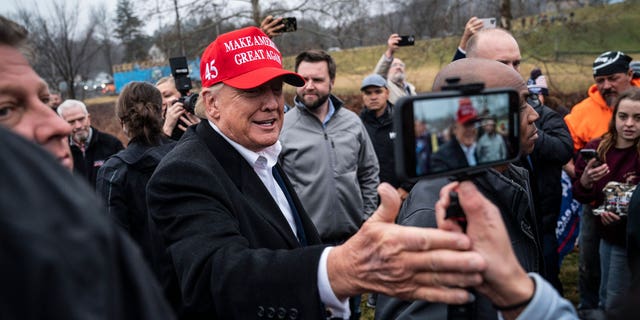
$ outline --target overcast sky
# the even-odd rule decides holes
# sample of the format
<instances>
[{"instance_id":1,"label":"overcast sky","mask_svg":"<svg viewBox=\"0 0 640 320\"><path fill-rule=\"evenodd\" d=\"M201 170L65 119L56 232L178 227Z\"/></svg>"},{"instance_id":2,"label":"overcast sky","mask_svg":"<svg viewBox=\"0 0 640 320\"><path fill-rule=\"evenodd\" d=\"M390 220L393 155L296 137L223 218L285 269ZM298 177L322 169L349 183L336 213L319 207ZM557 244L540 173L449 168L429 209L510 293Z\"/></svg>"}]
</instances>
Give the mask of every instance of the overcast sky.
<instances>
[{"instance_id":1,"label":"overcast sky","mask_svg":"<svg viewBox=\"0 0 640 320\"><path fill-rule=\"evenodd\" d=\"M64 2L68 5L78 5L80 17L79 22L81 25L85 25L89 23L89 17L91 8L100 5L104 5L108 12L109 16L114 17L117 5L117 0L51 0L43 1L41 0L37 2L34 0L2 0L2 5L0 5L0 14L10 18L11 16L16 14L19 8L24 8L30 11L39 9L42 12L52 11L52 2ZM158 26L157 19L153 19L150 21L146 21L145 28L146 33L151 34ZM132 1L135 6L142 5L141 1ZM155 2L154 0L144 2ZM159 0L163 2L167 0Z\"/></svg>"}]
</instances>

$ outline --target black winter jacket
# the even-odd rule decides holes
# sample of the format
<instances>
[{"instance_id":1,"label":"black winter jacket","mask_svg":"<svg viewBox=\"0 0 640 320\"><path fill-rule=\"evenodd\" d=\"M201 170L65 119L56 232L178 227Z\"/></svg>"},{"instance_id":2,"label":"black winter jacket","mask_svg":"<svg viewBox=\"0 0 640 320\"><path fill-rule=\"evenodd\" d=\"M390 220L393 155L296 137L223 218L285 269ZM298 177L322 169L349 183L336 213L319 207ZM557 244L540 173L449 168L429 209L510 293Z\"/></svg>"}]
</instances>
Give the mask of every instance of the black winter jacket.
<instances>
[{"instance_id":1,"label":"black winter jacket","mask_svg":"<svg viewBox=\"0 0 640 320\"><path fill-rule=\"evenodd\" d=\"M482 194L495 204L500 210L516 256L523 268L528 272L541 272L543 267L542 248L536 236L535 217L527 172L522 168L510 164L507 170L503 173L490 169L472 179ZM430 180L420 180L414 187L408 198L404 203L397 219L397 224L413 226L436 228L435 209L435 204L439 197L440 189L450 181L447 177ZM377 301L375 319L447 319L447 305L420 301L405 301L379 294ZM497 314L489 300L476 292L477 304L477 319L497 319Z\"/></svg>"},{"instance_id":2,"label":"black winter jacket","mask_svg":"<svg viewBox=\"0 0 640 320\"><path fill-rule=\"evenodd\" d=\"M91 186L95 189L96 183L96 179L98 171L108 158L125 148L120 141L115 137L109 134L100 131L93 127L91 127L92 131L92 135L87 149L83 153L77 145L73 144L70 145L74 163L74 172L80 174L86 178Z\"/></svg>"},{"instance_id":3,"label":"black winter jacket","mask_svg":"<svg viewBox=\"0 0 640 320\"><path fill-rule=\"evenodd\" d=\"M381 182L387 182L396 188L401 187L409 192L414 184L407 182L403 182L398 179L395 169L395 158L394 143L396 135L393 126L392 116L393 104L387 101L387 106L384 113L380 118L376 117L375 112L364 107L360 115L375 150L376 155L378 159L380 170L379 177Z\"/></svg>"},{"instance_id":4,"label":"black winter jacket","mask_svg":"<svg viewBox=\"0 0 640 320\"><path fill-rule=\"evenodd\" d=\"M539 119L534 123L538 129L538 138L530 158L534 168L530 172L530 179L532 186L536 188L534 194L534 201L540 225L542 234L554 234L560 209L562 198L561 176L562 166L571 159L573 152L573 140L561 115L549 107L542 105L538 105L533 107L539 115ZM528 166L523 166L529 170Z\"/></svg>"},{"instance_id":5,"label":"black winter jacket","mask_svg":"<svg viewBox=\"0 0 640 320\"><path fill-rule=\"evenodd\" d=\"M146 186L148 181L161 159L173 148L176 142L164 137L159 146L149 146L136 139L131 140L127 148L109 158L98 172L96 188L99 195L104 201L109 216L130 235L141 248L144 255L150 265L154 267L153 249L156 245L150 233L149 218L146 201Z\"/></svg>"}]
</instances>

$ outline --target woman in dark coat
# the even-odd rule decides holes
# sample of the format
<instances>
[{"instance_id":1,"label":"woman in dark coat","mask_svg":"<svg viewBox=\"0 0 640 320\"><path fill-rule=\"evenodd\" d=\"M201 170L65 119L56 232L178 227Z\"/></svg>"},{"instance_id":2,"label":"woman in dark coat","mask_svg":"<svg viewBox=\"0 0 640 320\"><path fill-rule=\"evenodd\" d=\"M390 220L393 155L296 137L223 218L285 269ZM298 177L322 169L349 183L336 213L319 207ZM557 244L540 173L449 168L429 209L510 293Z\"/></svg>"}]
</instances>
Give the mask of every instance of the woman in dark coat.
<instances>
[{"instance_id":1,"label":"woman in dark coat","mask_svg":"<svg viewBox=\"0 0 640 320\"><path fill-rule=\"evenodd\" d=\"M147 261L157 275L159 271L158 258L161 254L161 242L155 238L147 211L146 200L146 185L157 165L165 154L172 149L175 143L162 133L162 97L160 91L150 84L143 82L131 82L124 87L116 103L115 112L129 141L127 148L109 158L99 171L96 186L98 193L106 204L108 213L118 225L125 229L141 248Z\"/></svg>"}]
</instances>

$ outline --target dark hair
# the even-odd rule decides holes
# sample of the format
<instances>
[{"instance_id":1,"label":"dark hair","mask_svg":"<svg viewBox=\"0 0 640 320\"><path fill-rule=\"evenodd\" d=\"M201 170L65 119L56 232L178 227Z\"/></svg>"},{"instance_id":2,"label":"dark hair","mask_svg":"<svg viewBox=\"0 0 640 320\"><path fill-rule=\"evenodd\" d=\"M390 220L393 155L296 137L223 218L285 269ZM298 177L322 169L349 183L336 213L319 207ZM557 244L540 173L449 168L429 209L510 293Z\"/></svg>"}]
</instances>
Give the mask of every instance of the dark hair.
<instances>
[{"instance_id":1,"label":"dark hair","mask_svg":"<svg viewBox=\"0 0 640 320\"><path fill-rule=\"evenodd\" d=\"M599 145L597 149L598 156L606 162L606 154L611 148L615 146L618 135L616 128L616 119L619 107L621 101L626 99L634 101L640 101L640 87L631 87L620 94L615 102L612 117L609 123L608 131L602 136L602 140ZM635 144L638 152L640 155L640 138L636 138Z\"/></svg>"},{"instance_id":2,"label":"dark hair","mask_svg":"<svg viewBox=\"0 0 640 320\"><path fill-rule=\"evenodd\" d=\"M334 81L336 74L336 65L332 57L326 52L322 50L308 50L298 54L295 60L295 70L297 73L300 63L304 61L307 62L322 62L322 61L326 62L328 67L330 79Z\"/></svg>"},{"instance_id":3,"label":"dark hair","mask_svg":"<svg viewBox=\"0 0 640 320\"><path fill-rule=\"evenodd\" d=\"M144 82L129 82L123 89L117 100L115 110L116 115L126 129L128 137L139 139L144 143L150 145L158 145L163 134L162 129L162 118L161 114L162 106L162 97L160 91L151 84Z\"/></svg>"}]
</instances>

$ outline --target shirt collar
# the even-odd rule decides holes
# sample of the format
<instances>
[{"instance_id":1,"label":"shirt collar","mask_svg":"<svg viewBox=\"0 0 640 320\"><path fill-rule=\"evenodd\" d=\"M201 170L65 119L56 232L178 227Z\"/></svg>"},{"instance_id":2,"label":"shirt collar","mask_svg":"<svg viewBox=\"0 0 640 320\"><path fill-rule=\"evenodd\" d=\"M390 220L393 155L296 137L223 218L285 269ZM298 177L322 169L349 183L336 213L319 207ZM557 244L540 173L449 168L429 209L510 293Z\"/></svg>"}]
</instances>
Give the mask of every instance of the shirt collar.
<instances>
[{"instance_id":1,"label":"shirt collar","mask_svg":"<svg viewBox=\"0 0 640 320\"><path fill-rule=\"evenodd\" d=\"M239 152L243 158L253 166L259 168L263 169L268 168L272 168L277 163L278 157L282 149L279 139L276 143L257 152L252 151L248 149L227 137L214 123L209 120L209 123L213 129L217 132Z\"/></svg>"}]
</instances>

